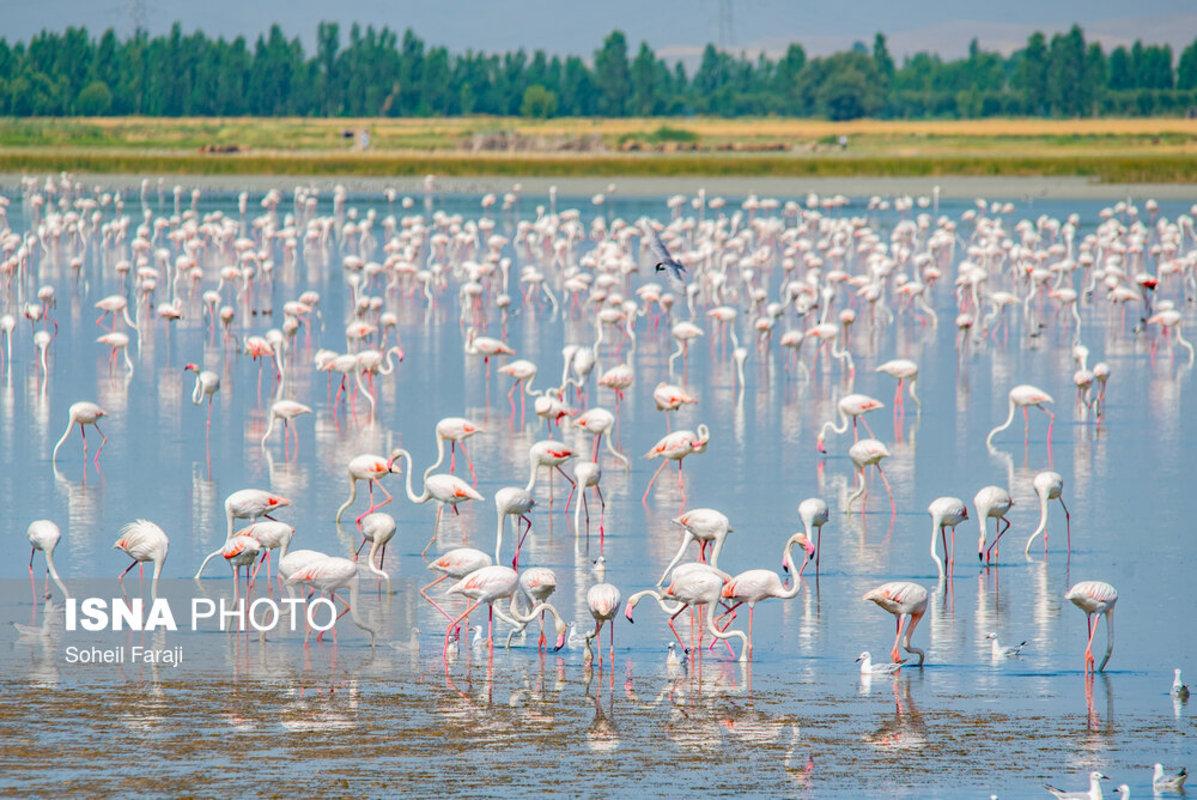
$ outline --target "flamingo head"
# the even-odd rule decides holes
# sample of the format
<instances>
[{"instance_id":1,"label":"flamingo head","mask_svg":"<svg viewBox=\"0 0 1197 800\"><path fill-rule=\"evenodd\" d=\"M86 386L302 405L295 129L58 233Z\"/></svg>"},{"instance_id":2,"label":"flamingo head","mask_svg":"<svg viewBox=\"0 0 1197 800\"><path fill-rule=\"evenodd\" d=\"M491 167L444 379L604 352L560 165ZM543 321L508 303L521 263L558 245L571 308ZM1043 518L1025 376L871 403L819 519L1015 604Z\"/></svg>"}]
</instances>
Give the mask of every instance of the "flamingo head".
<instances>
[{"instance_id":1,"label":"flamingo head","mask_svg":"<svg viewBox=\"0 0 1197 800\"><path fill-rule=\"evenodd\" d=\"M634 623L633 614L634 608L639 598L632 597L625 605L624 614L627 619L630 623Z\"/></svg>"},{"instance_id":2,"label":"flamingo head","mask_svg":"<svg viewBox=\"0 0 1197 800\"><path fill-rule=\"evenodd\" d=\"M194 363L189 363L184 366L184 371L190 371L198 373L200 368Z\"/></svg>"},{"instance_id":3,"label":"flamingo head","mask_svg":"<svg viewBox=\"0 0 1197 800\"><path fill-rule=\"evenodd\" d=\"M391 452L387 460L386 465L388 472L395 474L402 474L401 456L406 452L401 448L397 448Z\"/></svg>"},{"instance_id":4,"label":"flamingo head","mask_svg":"<svg viewBox=\"0 0 1197 800\"><path fill-rule=\"evenodd\" d=\"M820 453L826 453L825 442L824 436L821 432L817 438L817 448Z\"/></svg>"},{"instance_id":5,"label":"flamingo head","mask_svg":"<svg viewBox=\"0 0 1197 800\"><path fill-rule=\"evenodd\" d=\"M567 635L569 628L568 624L558 617L556 621L556 631L557 635L554 650L561 650L565 644Z\"/></svg>"}]
</instances>

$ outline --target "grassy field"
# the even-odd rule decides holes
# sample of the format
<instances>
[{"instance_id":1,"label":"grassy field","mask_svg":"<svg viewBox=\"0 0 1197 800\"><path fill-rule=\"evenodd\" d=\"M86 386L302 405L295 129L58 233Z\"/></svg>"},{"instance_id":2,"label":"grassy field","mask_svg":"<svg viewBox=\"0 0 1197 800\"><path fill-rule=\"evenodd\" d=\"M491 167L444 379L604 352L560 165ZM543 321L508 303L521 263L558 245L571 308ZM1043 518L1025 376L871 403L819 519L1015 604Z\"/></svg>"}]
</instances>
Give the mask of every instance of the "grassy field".
<instances>
[{"instance_id":1,"label":"grassy field","mask_svg":"<svg viewBox=\"0 0 1197 800\"><path fill-rule=\"evenodd\" d=\"M169 174L386 175L635 176L921 176L925 175L1084 176L1108 182L1197 183L1197 121L1176 118L1073 120L1006 119L919 122L860 120L846 123L781 119L567 119L543 121L473 117L446 119L354 119L152 118L12 119L0 121L0 172L55 171ZM370 149L358 150L353 133L369 132ZM840 135L849 137L846 151L836 144Z\"/></svg>"}]
</instances>

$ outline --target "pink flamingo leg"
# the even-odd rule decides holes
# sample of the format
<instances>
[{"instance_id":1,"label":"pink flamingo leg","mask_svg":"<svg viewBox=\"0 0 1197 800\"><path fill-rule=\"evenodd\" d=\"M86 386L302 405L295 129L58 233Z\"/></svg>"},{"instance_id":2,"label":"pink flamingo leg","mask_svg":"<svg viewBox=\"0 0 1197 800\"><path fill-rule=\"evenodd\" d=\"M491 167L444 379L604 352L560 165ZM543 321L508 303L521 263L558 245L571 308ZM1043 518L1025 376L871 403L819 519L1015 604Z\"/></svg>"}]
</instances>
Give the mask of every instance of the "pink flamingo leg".
<instances>
[{"instance_id":1,"label":"pink flamingo leg","mask_svg":"<svg viewBox=\"0 0 1197 800\"><path fill-rule=\"evenodd\" d=\"M879 463L875 466L881 476L887 492L891 506L891 511L893 515L896 515L896 507L891 487L886 476ZM863 468L862 470L862 483L863 481Z\"/></svg>"},{"instance_id":2,"label":"pink flamingo leg","mask_svg":"<svg viewBox=\"0 0 1197 800\"><path fill-rule=\"evenodd\" d=\"M650 481L642 498L642 504L647 504L647 498L655 481L666 465L667 461L663 460L659 467L654 473Z\"/></svg>"},{"instance_id":3,"label":"pink flamingo leg","mask_svg":"<svg viewBox=\"0 0 1197 800\"><path fill-rule=\"evenodd\" d=\"M446 611L434 600L425 592L445 580L450 576L446 574L441 576L435 580L423 587L419 591L420 595L442 614L452 623L454 618Z\"/></svg>"}]
</instances>

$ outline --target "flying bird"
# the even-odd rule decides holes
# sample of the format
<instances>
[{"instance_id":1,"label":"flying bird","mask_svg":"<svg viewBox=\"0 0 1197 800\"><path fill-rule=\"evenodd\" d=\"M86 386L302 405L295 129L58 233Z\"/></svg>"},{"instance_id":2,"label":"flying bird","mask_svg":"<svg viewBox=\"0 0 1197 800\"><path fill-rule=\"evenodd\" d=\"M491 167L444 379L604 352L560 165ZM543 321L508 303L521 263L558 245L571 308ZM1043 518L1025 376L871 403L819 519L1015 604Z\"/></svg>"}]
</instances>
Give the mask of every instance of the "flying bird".
<instances>
[{"instance_id":1,"label":"flying bird","mask_svg":"<svg viewBox=\"0 0 1197 800\"><path fill-rule=\"evenodd\" d=\"M671 270L671 278L680 282L684 280L686 267L672 256L658 233L650 226L645 227L648 246L656 260L655 270L659 271Z\"/></svg>"}]
</instances>

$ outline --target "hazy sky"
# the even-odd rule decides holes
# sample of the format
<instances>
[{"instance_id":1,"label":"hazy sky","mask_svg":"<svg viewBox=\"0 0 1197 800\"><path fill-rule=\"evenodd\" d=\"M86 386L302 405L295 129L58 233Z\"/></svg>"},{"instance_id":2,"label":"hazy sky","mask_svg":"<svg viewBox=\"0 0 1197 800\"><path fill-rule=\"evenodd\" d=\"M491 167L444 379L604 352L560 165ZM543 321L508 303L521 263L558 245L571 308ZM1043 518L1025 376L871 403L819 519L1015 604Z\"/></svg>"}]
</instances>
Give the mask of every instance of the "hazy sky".
<instances>
[{"instance_id":1,"label":"hazy sky","mask_svg":"<svg viewBox=\"0 0 1197 800\"><path fill-rule=\"evenodd\" d=\"M1031 31L1058 32L1078 22L1090 40L1099 40L1108 48L1140 38L1149 43L1170 43L1177 54L1197 36L1197 4L1192 0L1147 0L1135 4L1117 0L955 0L951 2L920 0L825 0L821 2L773 0L601 0L582 4L565 0L360 0L339 3L293 0L7 0L1 33L12 43L46 28L61 30L69 24L85 25L94 33L111 26L124 35L133 28L134 8L142 7L150 32L164 32L176 20L188 31L198 28L210 35L255 37L275 22L310 46L318 21L358 22L400 30L410 26L429 44L445 44L452 50L501 51L521 47L589 56L613 27L626 32L633 52L643 39L665 58L692 57L706 43L727 39L724 10L731 7L731 49L776 53L795 40L813 56L843 49L858 40L871 43L875 31L884 31L896 56L929 49L946 57L960 56L975 36L984 48L1008 52L1022 45Z\"/></svg>"}]
</instances>

